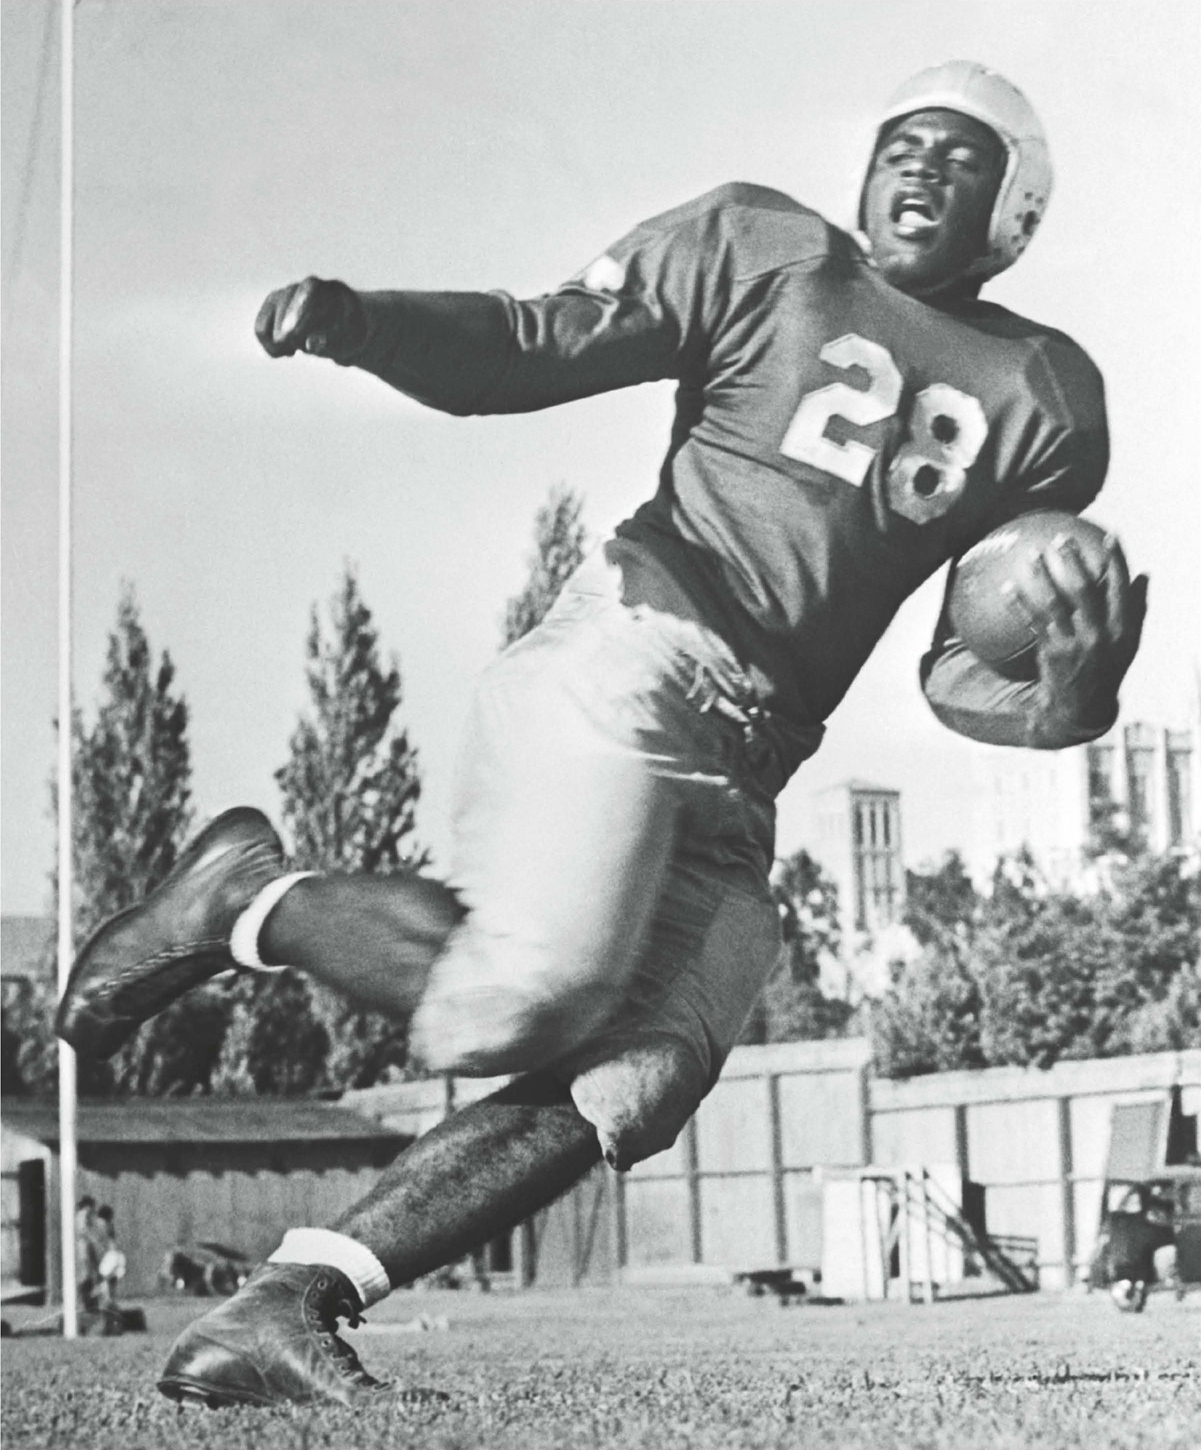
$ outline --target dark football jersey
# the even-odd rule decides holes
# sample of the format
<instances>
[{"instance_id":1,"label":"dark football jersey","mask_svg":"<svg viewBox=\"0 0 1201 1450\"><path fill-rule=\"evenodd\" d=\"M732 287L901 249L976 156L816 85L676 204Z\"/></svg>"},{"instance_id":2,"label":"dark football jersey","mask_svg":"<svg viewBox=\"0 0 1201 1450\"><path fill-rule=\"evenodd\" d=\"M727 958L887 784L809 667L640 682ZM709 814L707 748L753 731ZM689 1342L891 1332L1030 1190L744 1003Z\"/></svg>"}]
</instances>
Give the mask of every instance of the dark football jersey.
<instances>
[{"instance_id":1,"label":"dark football jersey","mask_svg":"<svg viewBox=\"0 0 1201 1450\"><path fill-rule=\"evenodd\" d=\"M364 293L369 325L367 345L350 361L433 406L461 414L525 411L652 379L678 379L675 422L656 494L617 531L655 569L661 569L738 651L770 707L803 724L817 724L835 707L903 600L936 570L1009 516L1035 507L1082 509L1102 486L1108 453L1102 380L1086 354L1065 335L977 299L940 309L890 288L851 237L782 193L734 183L642 224L557 292L523 302L504 294Z\"/></svg>"}]
</instances>

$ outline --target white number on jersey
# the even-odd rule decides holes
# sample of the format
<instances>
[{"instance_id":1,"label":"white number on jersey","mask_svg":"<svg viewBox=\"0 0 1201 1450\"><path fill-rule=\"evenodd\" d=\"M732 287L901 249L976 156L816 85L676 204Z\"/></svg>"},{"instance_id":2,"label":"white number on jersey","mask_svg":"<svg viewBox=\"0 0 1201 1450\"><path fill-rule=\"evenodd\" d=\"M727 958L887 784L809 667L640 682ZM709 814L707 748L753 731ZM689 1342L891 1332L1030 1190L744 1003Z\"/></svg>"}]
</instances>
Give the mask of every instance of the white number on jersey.
<instances>
[{"instance_id":1,"label":"white number on jersey","mask_svg":"<svg viewBox=\"0 0 1201 1450\"><path fill-rule=\"evenodd\" d=\"M826 426L834 416L861 427L885 420L895 414L902 391L902 377L888 350L852 332L830 342L819 351L820 359L839 369L860 368L868 375L868 388L858 388L841 381L803 395L779 448L787 456L807 464L861 487L878 449L854 440L839 443L825 436ZM967 470L978 456L989 429L980 401L944 383L934 383L915 395L910 420L910 436L893 459L886 478L890 508L919 524L945 513L963 489Z\"/></svg>"},{"instance_id":2,"label":"white number on jersey","mask_svg":"<svg viewBox=\"0 0 1201 1450\"><path fill-rule=\"evenodd\" d=\"M804 395L779 448L785 455L828 472L856 486L861 486L877 450L854 440L838 443L824 436L829 419L837 416L861 427L888 419L895 412L902 390L902 377L886 348L852 332L830 342L818 353L821 360L843 370L858 367L868 374L869 386L865 390L840 381Z\"/></svg>"},{"instance_id":3,"label":"white number on jersey","mask_svg":"<svg viewBox=\"0 0 1201 1450\"><path fill-rule=\"evenodd\" d=\"M945 513L964 486L967 470L975 460L987 436L988 423L980 402L974 397L942 383L931 384L915 396L910 422L911 436L894 457L888 472L889 507L918 524Z\"/></svg>"}]
</instances>

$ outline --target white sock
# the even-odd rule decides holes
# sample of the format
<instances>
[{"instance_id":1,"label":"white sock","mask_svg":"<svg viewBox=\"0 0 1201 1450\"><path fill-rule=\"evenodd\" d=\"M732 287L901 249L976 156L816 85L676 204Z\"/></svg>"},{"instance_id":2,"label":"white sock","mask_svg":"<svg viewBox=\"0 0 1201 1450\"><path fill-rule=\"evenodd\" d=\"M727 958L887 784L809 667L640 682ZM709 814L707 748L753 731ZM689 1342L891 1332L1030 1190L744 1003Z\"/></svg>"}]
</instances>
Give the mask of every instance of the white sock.
<instances>
[{"instance_id":1,"label":"white sock","mask_svg":"<svg viewBox=\"0 0 1201 1450\"><path fill-rule=\"evenodd\" d=\"M237 919L231 932L230 951L235 962L242 966L263 972L272 973L287 970L287 965L267 965L262 962L258 949L259 934L267 917L283 896L299 881L318 873L308 871L293 873L277 878L264 887Z\"/></svg>"},{"instance_id":2,"label":"white sock","mask_svg":"<svg viewBox=\"0 0 1201 1450\"><path fill-rule=\"evenodd\" d=\"M269 1257L268 1262L328 1266L337 1269L349 1279L357 1292L364 1309L390 1295L391 1286L386 1270L371 1250L353 1238L333 1230L306 1227L287 1230L279 1248Z\"/></svg>"}]
</instances>

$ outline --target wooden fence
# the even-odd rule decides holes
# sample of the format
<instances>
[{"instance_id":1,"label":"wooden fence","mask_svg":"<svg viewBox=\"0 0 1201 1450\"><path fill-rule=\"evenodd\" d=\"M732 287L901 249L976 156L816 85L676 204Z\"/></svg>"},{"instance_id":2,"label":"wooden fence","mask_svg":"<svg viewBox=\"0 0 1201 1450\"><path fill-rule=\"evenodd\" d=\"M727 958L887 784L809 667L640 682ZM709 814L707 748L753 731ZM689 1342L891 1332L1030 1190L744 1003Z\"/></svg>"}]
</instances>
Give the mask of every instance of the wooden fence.
<instances>
[{"instance_id":1,"label":"wooden fence","mask_svg":"<svg viewBox=\"0 0 1201 1450\"><path fill-rule=\"evenodd\" d=\"M512 1258L520 1282L573 1283L716 1277L740 1270L778 1265L813 1271L822 1264L822 1171L856 1166L953 1165L964 1180L981 1185L989 1234L1037 1241L1041 1285L1060 1287L1075 1281L1094 1247L1112 1104L1161 1098L1174 1086L1182 1090L1186 1114L1201 1107L1201 1049L1058 1064L1049 1070L1006 1068L932 1075L902 1082L872 1078L866 1039L735 1048L716 1087L673 1147L620 1176L603 1169L520 1232ZM401 1132L423 1132L454 1106L492 1090L496 1082L438 1080L346 1094L343 1102Z\"/></svg>"}]
</instances>

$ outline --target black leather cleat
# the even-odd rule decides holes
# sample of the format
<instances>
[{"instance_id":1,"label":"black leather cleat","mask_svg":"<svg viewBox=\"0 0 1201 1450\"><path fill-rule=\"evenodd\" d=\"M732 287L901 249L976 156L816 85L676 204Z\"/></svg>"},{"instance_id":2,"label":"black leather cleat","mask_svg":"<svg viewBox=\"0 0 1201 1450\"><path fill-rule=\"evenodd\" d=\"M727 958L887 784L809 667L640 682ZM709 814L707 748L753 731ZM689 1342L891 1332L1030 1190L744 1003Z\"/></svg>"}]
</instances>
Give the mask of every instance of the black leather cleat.
<instances>
[{"instance_id":1,"label":"black leather cleat","mask_svg":"<svg viewBox=\"0 0 1201 1450\"><path fill-rule=\"evenodd\" d=\"M267 1406L320 1403L359 1404L390 1389L366 1371L352 1348L336 1333L338 1318L347 1318L352 1328L360 1322L361 1303L350 1281L333 1267L270 1263L260 1266L236 1295L196 1321L175 1341L157 1388L171 1400L217 1408L235 1405ZM431 1392L409 1392L408 1398L448 1398Z\"/></svg>"},{"instance_id":2,"label":"black leather cleat","mask_svg":"<svg viewBox=\"0 0 1201 1450\"><path fill-rule=\"evenodd\" d=\"M264 814L252 808L238 807L216 817L188 846L167 876L142 903L112 917L95 931L77 956L56 1016L56 1033L84 1056L105 1059L118 1050L144 1022L195 986L235 965L229 953L229 937L236 919L265 885L285 871L280 840Z\"/></svg>"}]
</instances>

